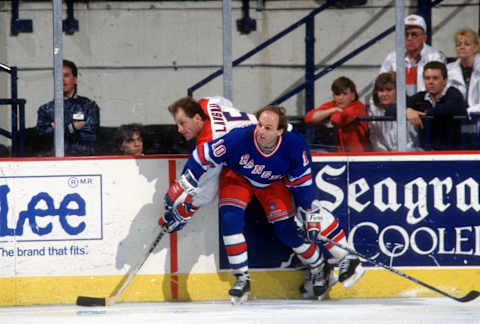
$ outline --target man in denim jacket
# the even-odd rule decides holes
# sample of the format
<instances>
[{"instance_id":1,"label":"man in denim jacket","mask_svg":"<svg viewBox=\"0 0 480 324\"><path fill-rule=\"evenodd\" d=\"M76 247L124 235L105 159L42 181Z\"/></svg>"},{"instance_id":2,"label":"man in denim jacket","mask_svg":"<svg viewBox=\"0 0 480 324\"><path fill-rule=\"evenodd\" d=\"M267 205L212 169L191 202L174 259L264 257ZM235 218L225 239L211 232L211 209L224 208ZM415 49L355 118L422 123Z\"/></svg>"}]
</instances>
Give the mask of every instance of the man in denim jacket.
<instances>
[{"instance_id":1,"label":"man in denim jacket","mask_svg":"<svg viewBox=\"0 0 480 324\"><path fill-rule=\"evenodd\" d=\"M77 77L78 73L76 65L72 61L64 60L63 65L64 108L65 155L75 156L84 155L95 155L96 134L99 126L99 108L95 102L86 97L79 96L77 93ZM53 140L54 129L55 125L54 109L54 101L51 101L43 105L38 110L37 129L40 136L46 136L49 140Z\"/></svg>"}]
</instances>

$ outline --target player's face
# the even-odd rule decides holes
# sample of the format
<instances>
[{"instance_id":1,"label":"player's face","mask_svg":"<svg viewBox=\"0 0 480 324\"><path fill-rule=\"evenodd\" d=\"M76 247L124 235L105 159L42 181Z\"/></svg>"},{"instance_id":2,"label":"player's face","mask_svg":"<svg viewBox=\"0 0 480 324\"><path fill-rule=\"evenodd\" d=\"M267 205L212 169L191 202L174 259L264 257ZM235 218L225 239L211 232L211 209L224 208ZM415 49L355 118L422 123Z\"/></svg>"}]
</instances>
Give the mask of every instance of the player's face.
<instances>
[{"instance_id":1,"label":"player's face","mask_svg":"<svg viewBox=\"0 0 480 324\"><path fill-rule=\"evenodd\" d=\"M201 115L196 114L193 118L186 115L183 109L179 109L174 117L179 133L183 135L187 141L188 141L198 136L203 126L203 121L200 116Z\"/></svg>"},{"instance_id":2,"label":"player's face","mask_svg":"<svg viewBox=\"0 0 480 324\"><path fill-rule=\"evenodd\" d=\"M461 36L458 36L455 43L456 47L457 57L460 59L467 59L475 56L475 55L478 51L479 47L477 43L476 45L472 40L467 37L463 35L459 35Z\"/></svg>"},{"instance_id":3,"label":"player's face","mask_svg":"<svg viewBox=\"0 0 480 324\"><path fill-rule=\"evenodd\" d=\"M259 117L255 132L255 138L258 144L264 147L273 147L277 142L283 131L278 129L279 123L279 116L275 113L271 111L264 111Z\"/></svg>"},{"instance_id":4,"label":"player's face","mask_svg":"<svg viewBox=\"0 0 480 324\"><path fill-rule=\"evenodd\" d=\"M68 97L67 98L71 97L74 93L75 89L75 85L77 84L77 79L73 74L70 68L68 67L63 67L63 79L64 97Z\"/></svg>"},{"instance_id":5,"label":"player's face","mask_svg":"<svg viewBox=\"0 0 480 324\"><path fill-rule=\"evenodd\" d=\"M120 150L126 155L141 155L143 151L143 141L139 133L137 132L133 133L131 138L125 139L123 141L120 147Z\"/></svg>"},{"instance_id":6,"label":"player's face","mask_svg":"<svg viewBox=\"0 0 480 324\"><path fill-rule=\"evenodd\" d=\"M441 94L447 83L447 80L443 78L441 71L442 70L436 69L428 69L424 71L424 78L426 90L428 92L433 96L437 96L437 95Z\"/></svg>"},{"instance_id":7,"label":"player's face","mask_svg":"<svg viewBox=\"0 0 480 324\"><path fill-rule=\"evenodd\" d=\"M333 100L339 108L345 108L351 105L355 100L355 93L351 91L352 90L347 88L342 92L337 94L333 93Z\"/></svg>"},{"instance_id":8,"label":"player's face","mask_svg":"<svg viewBox=\"0 0 480 324\"><path fill-rule=\"evenodd\" d=\"M423 47L423 45L426 40L427 36L424 32L422 28L418 27L411 26L406 28L405 35L405 47L407 51L407 52L414 51L420 51Z\"/></svg>"},{"instance_id":9,"label":"player's face","mask_svg":"<svg viewBox=\"0 0 480 324\"><path fill-rule=\"evenodd\" d=\"M381 106L385 107L396 102L396 90L394 85L392 84L385 84L384 86L379 88L377 91L377 95Z\"/></svg>"}]
</instances>

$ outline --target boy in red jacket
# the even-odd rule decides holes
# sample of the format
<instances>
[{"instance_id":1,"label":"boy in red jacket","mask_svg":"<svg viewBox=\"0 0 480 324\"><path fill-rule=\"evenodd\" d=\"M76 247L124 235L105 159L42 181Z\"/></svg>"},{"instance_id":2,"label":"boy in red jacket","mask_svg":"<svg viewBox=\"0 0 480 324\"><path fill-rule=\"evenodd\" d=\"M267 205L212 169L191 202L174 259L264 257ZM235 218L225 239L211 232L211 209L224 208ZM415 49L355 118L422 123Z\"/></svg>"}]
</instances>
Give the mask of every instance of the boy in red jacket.
<instances>
[{"instance_id":1,"label":"boy in red jacket","mask_svg":"<svg viewBox=\"0 0 480 324\"><path fill-rule=\"evenodd\" d=\"M317 125L329 118L334 127L337 149L338 152L361 152L370 151L370 146L368 134L368 123L365 121L354 121L357 117L366 115L365 107L363 103L358 100L358 96L354 82L346 77L342 76L334 81L331 87L333 99L333 101L327 102L316 108L308 112L304 118L306 123L312 125Z\"/></svg>"}]
</instances>

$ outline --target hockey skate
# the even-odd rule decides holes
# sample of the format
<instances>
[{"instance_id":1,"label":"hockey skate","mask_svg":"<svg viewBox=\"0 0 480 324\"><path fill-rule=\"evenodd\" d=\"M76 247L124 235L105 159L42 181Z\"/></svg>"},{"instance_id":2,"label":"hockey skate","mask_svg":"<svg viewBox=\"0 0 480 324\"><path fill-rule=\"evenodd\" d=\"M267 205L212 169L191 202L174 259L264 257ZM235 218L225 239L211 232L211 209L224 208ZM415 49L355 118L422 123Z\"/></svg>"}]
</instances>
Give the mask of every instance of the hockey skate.
<instances>
[{"instance_id":1,"label":"hockey skate","mask_svg":"<svg viewBox=\"0 0 480 324\"><path fill-rule=\"evenodd\" d=\"M235 274L236 277L236 281L232 289L229 290L229 294L231 297L231 301L233 305L236 305L245 303L248 299L248 295L250 291L250 279L248 271L243 273L239 273Z\"/></svg>"},{"instance_id":2,"label":"hockey skate","mask_svg":"<svg viewBox=\"0 0 480 324\"><path fill-rule=\"evenodd\" d=\"M331 287L338 281L338 277L333 270L333 266L327 262L323 262L320 266L312 269L308 267L305 271L305 283L300 287L300 291L305 299L310 299L315 298L322 301L325 297L330 287Z\"/></svg>"},{"instance_id":3,"label":"hockey skate","mask_svg":"<svg viewBox=\"0 0 480 324\"><path fill-rule=\"evenodd\" d=\"M346 255L339 263L339 280L343 285L347 289L353 286L363 275L365 270L364 270L358 257L351 255Z\"/></svg>"}]
</instances>

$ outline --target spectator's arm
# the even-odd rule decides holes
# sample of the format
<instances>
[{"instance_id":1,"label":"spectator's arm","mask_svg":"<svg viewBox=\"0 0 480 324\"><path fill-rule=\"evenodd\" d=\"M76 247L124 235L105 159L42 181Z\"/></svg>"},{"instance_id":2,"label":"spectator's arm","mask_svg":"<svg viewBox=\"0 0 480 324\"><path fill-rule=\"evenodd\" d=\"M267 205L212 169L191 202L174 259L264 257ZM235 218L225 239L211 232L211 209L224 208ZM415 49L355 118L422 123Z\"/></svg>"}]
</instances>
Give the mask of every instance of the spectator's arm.
<instances>
[{"instance_id":1,"label":"spectator's arm","mask_svg":"<svg viewBox=\"0 0 480 324\"><path fill-rule=\"evenodd\" d=\"M349 106L343 109L338 109L340 111L333 113L330 119L333 125L340 127L344 127L353 122L357 117L366 115L365 109L363 103L356 101Z\"/></svg>"},{"instance_id":2,"label":"spectator's arm","mask_svg":"<svg viewBox=\"0 0 480 324\"><path fill-rule=\"evenodd\" d=\"M41 135L51 134L55 131L53 126L54 120L53 120L50 112L52 108L50 103L46 103L48 104L43 105L38 109L37 114L37 130L40 136Z\"/></svg>"},{"instance_id":3,"label":"spectator's arm","mask_svg":"<svg viewBox=\"0 0 480 324\"><path fill-rule=\"evenodd\" d=\"M85 106L84 112L86 116L85 117L85 121L80 123L84 123L83 126L75 131L80 138L85 141L96 142L96 135L99 125L99 108L94 101L89 101ZM78 123L80 122L75 122Z\"/></svg>"},{"instance_id":4,"label":"spectator's arm","mask_svg":"<svg viewBox=\"0 0 480 324\"><path fill-rule=\"evenodd\" d=\"M329 117L334 113L342 109L338 108L334 107L335 108L330 108L325 110L321 110L313 111L309 112L310 116L306 115L305 120L307 124L316 125L320 123L324 120Z\"/></svg>"},{"instance_id":5,"label":"spectator's arm","mask_svg":"<svg viewBox=\"0 0 480 324\"><path fill-rule=\"evenodd\" d=\"M328 102L326 103L325 103L319 107L312 110L307 113L304 118L305 122L310 125L317 125L327 118L328 118L335 112L341 110L340 108L336 107L335 103L333 102Z\"/></svg>"},{"instance_id":6,"label":"spectator's arm","mask_svg":"<svg viewBox=\"0 0 480 324\"><path fill-rule=\"evenodd\" d=\"M426 113L419 111L409 107L407 107L406 112L406 117L409 122L413 125L417 126L421 129L423 129L423 123L421 119L421 116L426 115Z\"/></svg>"}]
</instances>

